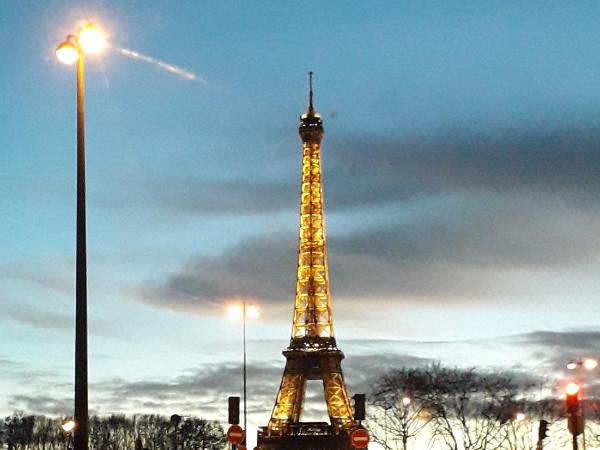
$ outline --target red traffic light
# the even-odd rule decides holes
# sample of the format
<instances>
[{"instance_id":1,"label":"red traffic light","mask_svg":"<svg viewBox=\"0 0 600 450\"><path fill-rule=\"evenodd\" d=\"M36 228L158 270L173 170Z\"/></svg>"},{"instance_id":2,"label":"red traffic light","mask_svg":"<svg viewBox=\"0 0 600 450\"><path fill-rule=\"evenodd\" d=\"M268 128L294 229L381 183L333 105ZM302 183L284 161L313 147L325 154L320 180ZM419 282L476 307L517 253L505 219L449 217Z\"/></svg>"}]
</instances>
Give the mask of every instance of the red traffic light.
<instances>
[{"instance_id":1,"label":"red traffic light","mask_svg":"<svg viewBox=\"0 0 600 450\"><path fill-rule=\"evenodd\" d=\"M575 436L582 434L584 425L580 400L581 390L581 385L571 382L565 386L565 391L566 395L565 399L566 403L566 410L568 421L568 430Z\"/></svg>"},{"instance_id":2,"label":"red traffic light","mask_svg":"<svg viewBox=\"0 0 600 450\"><path fill-rule=\"evenodd\" d=\"M571 415L579 413L580 403L580 384L570 382L565 386L566 398L565 396L566 404L566 411L568 415Z\"/></svg>"}]
</instances>

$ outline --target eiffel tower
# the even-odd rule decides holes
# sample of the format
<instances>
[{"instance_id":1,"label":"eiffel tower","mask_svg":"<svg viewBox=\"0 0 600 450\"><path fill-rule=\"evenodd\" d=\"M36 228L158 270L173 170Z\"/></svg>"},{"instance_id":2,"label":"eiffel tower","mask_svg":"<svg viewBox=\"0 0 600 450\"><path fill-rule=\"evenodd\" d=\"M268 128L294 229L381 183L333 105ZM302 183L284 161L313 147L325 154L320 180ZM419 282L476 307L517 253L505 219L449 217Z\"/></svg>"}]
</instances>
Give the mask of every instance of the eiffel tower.
<instances>
[{"instance_id":1,"label":"eiffel tower","mask_svg":"<svg viewBox=\"0 0 600 450\"><path fill-rule=\"evenodd\" d=\"M321 173L320 145L324 132L322 119L313 107L312 71L309 75L309 100L308 111L301 116L299 131L303 146L298 268L292 332L289 347L282 352L286 359L286 365L268 426L259 428L257 443L259 450L344 450L353 448L350 444L350 433L360 425L355 419L340 364L345 355L337 347L334 333L329 285L323 212L323 193ZM322 380L330 423L322 422L301 422L307 380Z\"/></svg>"}]
</instances>

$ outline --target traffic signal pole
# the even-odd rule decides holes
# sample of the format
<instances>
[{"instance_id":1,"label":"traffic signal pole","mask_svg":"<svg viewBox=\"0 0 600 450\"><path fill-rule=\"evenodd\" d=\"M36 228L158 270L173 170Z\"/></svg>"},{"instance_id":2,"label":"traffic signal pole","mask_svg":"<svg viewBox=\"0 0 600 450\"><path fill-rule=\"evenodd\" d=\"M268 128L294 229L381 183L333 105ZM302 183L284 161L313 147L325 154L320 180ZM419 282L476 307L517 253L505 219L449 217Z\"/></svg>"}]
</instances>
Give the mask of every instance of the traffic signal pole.
<instances>
[{"instance_id":1,"label":"traffic signal pole","mask_svg":"<svg viewBox=\"0 0 600 450\"><path fill-rule=\"evenodd\" d=\"M543 450L543 443L544 439L548 437L547 432L549 424L550 423L546 420L542 419L539 421L538 438L537 444L536 446L536 450Z\"/></svg>"}]
</instances>

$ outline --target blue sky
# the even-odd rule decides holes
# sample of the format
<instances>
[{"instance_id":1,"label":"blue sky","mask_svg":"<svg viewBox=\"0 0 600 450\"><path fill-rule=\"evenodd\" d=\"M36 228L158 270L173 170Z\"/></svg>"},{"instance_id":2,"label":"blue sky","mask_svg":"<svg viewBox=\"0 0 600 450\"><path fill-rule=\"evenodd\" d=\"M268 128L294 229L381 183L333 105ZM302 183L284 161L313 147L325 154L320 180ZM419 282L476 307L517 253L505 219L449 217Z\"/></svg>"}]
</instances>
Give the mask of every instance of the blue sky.
<instances>
[{"instance_id":1,"label":"blue sky","mask_svg":"<svg viewBox=\"0 0 600 450\"><path fill-rule=\"evenodd\" d=\"M316 106L324 118L326 133L323 145L326 217L335 322L339 345L346 353L347 377L352 389L368 389L371 377L390 365L430 362L542 372L558 377L564 359L589 355L599 347L600 181L600 36L598 3L530 2L325 2L319 3L159 1L5 2L0 3L0 42L5 63L0 66L1 163L0 168L0 268L0 412L22 409L43 413L67 413L71 407L75 214L75 73L55 60L53 48L84 19L93 19L107 30L112 47L100 57L88 57L86 82L91 409L99 413L144 411L187 412L224 419L225 397L239 392L240 329L224 317L225 304L242 295L261 306L263 317L250 327L251 380L254 384L251 423L266 424L284 362L279 353L288 342L294 294L301 152L297 131L299 114L306 108L307 70L315 71ZM123 56L116 48L126 48L195 73L201 81L186 80L155 65ZM357 370L368 360L374 373Z\"/></svg>"}]
</instances>

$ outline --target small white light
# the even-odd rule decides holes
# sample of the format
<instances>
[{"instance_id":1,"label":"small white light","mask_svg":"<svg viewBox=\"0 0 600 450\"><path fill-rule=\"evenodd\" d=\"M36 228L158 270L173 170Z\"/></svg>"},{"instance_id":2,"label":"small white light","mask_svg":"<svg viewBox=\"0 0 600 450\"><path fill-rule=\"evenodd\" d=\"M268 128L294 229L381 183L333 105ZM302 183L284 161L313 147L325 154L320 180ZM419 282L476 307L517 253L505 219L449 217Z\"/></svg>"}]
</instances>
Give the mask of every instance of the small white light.
<instances>
[{"instance_id":1,"label":"small white light","mask_svg":"<svg viewBox=\"0 0 600 450\"><path fill-rule=\"evenodd\" d=\"M590 358L588 358L583 361L583 367L587 370L591 370L595 369L598 365L598 364L597 360Z\"/></svg>"},{"instance_id":2,"label":"small white light","mask_svg":"<svg viewBox=\"0 0 600 450\"><path fill-rule=\"evenodd\" d=\"M568 370L575 370L577 368L578 364L574 361L569 361L566 366Z\"/></svg>"},{"instance_id":3,"label":"small white light","mask_svg":"<svg viewBox=\"0 0 600 450\"><path fill-rule=\"evenodd\" d=\"M515 420L518 421L523 421L525 418L526 417L524 413L520 412L515 415Z\"/></svg>"},{"instance_id":4,"label":"small white light","mask_svg":"<svg viewBox=\"0 0 600 450\"><path fill-rule=\"evenodd\" d=\"M402 400L402 404L405 406L407 406L411 404L411 399L408 397L403 397Z\"/></svg>"},{"instance_id":5,"label":"small white light","mask_svg":"<svg viewBox=\"0 0 600 450\"><path fill-rule=\"evenodd\" d=\"M254 305L249 305L246 309L246 314L248 318L253 319L258 319L260 316L260 312L258 308Z\"/></svg>"}]
</instances>

